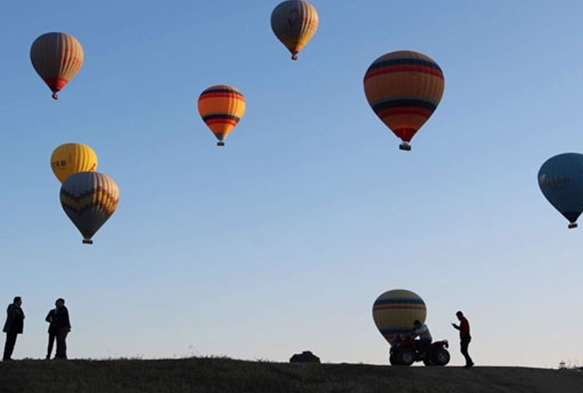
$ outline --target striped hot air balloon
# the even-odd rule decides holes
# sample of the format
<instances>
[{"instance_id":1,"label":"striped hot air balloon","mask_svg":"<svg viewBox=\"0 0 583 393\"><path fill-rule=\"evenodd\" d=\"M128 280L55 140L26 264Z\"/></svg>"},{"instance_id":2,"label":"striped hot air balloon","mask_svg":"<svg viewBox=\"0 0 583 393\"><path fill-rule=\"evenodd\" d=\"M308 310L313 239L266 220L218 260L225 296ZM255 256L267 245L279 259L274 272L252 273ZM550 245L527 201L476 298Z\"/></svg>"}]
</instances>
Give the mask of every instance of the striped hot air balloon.
<instances>
[{"instance_id":1,"label":"striped hot air balloon","mask_svg":"<svg viewBox=\"0 0 583 393\"><path fill-rule=\"evenodd\" d=\"M442 97L444 90L444 78L442 70L434 60L423 54L413 51L396 51L381 56L372 63L366 72L364 78L364 89L367 100L375 113L390 130L403 141L399 147L403 150L411 150L409 142L434 112Z\"/></svg>"},{"instance_id":2,"label":"striped hot air balloon","mask_svg":"<svg viewBox=\"0 0 583 393\"><path fill-rule=\"evenodd\" d=\"M81 143L68 143L58 146L53 152L50 159L51 169L60 182L62 183L71 175L78 172L84 172L95 171L98 163L97 156L91 147Z\"/></svg>"},{"instance_id":3,"label":"striped hot air balloon","mask_svg":"<svg viewBox=\"0 0 583 393\"><path fill-rule=\"evenodd\" d=\"M426 306L422 298L414 292L404 289L394 289L383 293L375 300L372 311L374 321L379 331L390 345L394 345L393 344L398 335L411 332L414 320L418 320L423 324L426 319Z\"/></svg>"},{"instance_id":4,"label":"striped hot air balloon","mask_svg":"<svg viewBox=\"0 0 583 393\"><path fill-rule=\"evenodd\" d=\"M271 15L271 27L278 40L290 51L293 60L297 60L297 55L310 40L314 35L318 27L319 19L317 12L314 6L305 1L299 0L289 0L281 3L274 8Z\"/></svg>"},{"instance_id":5,"label":"striped hot air balloon","mask_svg":"<svg viewBox=\"0 0 583 393\"><path fill-rule=\"evenodd\" d=\"M119 199L119 191L118 187L112 178L102 173L96 172L79 172L67 178L61 187L60 194L60 199L62 207L67 215L83 236L83 244L93 244L92 238L95 234L111 216L115 211L118 205Z\"/></svg>"},{"instance_id":6,"label":"striped hot air balloon","mask_svg":"<svg viewBox=\"0 0 583 393\"><path fill-rule=\"evenodd\" d=\"M68 34L59 32L51 32L39 36L33 43L30 50L30 56L33 67L53 93L52 98L58 99L57 93L79 72L84 60L84 54L82 46L76 38Z\"/></svg>"},{"instance_id":7,"label":"striped hot air balloon","mask_svg":"<svg viewBox=\"0 0 583 393\"><path fill-rule=\"evenodd\" d=\"M203 120L218 140L217 146L224 146L224 141L240 120L244 114L246 106L245 98L239 90L232 86L226 85L216 85L208 88L201 93L198 100L198 111Z\"/></svg>"}]
</instances>

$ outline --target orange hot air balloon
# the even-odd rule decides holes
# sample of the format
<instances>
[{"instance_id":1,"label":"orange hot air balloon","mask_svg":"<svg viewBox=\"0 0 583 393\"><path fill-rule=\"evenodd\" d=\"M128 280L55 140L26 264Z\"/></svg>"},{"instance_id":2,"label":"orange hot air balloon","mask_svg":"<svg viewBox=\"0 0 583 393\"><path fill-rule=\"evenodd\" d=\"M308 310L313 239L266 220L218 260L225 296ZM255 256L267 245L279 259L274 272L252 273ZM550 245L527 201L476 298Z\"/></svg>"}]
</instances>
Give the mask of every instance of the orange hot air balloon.
<instances>
[{"instance_id":1,"label":"orange hot air balloon","mask_svg":"<svg viewBox=\"0 0 583 393\"><path fill-rule=\"evenodd\" d=\"M436 62L428 56L414 51L396 51L384 55L375 60L370 66L364 76L364 89L367 100L375 113L388 128L403 141L399 147L403 150L411 150L409 142L434 112L442 97L444 90L444 78L442 70Z\"/></svg>"},{"instance_id":2,"label":"orange hot air balloon","mask_svg":"<svg viewBox=\"0 0 583 393\"><path fill-rule=\"evenodd\" d=\"M307 2L302 0L287 0L276 6L271 15L271 27L273 32L281 43L290 51L293 60L297 60L297 55L301 50L310 40L314 35L318 27L319 19L317 12L314 6Z\"/></svg>"},{"instance_id":3,"label":"orange hot air balloon","mask_svg":"<svg viewBox=\"0 0 583 393\"><path fill-rule=\"evenodd\" d=\"M84 60L84 54L82 46L76 38L66 33L55 32L51 32L39 36L33 43L31 47L30 54L31 61L34 68L38 74L44 81L53 93L52 98L58 99L57 93L79 72Z\"/></svg>"},{"instance_id":4,"label":"orange hot air balloon","mask_svg":"<svg viewBox=\"0 0 583 393\"><path fill-rule=\"evenodd\" d=\"M224 141L232 130L238 123L244 114L246 106L245 98L239 90L232 86L224 85L216 85L208 88L201 93L198 100L198 111L203 120L218 140L217 146L224 146Z\"/></svg>"}]
</instances>

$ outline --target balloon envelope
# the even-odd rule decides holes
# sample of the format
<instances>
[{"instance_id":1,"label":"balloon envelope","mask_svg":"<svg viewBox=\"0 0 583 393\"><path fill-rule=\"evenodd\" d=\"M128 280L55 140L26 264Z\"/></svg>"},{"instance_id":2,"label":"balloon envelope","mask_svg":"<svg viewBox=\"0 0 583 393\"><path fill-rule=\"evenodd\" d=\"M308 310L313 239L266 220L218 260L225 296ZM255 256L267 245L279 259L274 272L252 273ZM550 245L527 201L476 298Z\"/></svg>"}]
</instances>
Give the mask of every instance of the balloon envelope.
<instances>
[{"instance_id":1,"label":"balloon envelope","mask_svg":"<svg viewBox=\"0 0 583 393\"><path fill-rule=\"evenodd\" d=\"M538 184L544 196L555 209L559 211L569 222L568 228L573 228L577 227L576 221L583 211L583 155L578 153L564 153L552 157L543 163L538 173Z\"/></svg>"},{"instance_id":2,"label":"balloon envelope","mask_svg":"<svg viewBox=\"0 0 583 393\"><path fill-rule=\"evenodd\" d=\"M425 304L422 298L414 292L404 289L395 289L383 293L375 300L372 311L374 321L377 328L391 346L398 335L411 332L414 320L419 320L421 323L425 323L427 313Z\"/></svg>"},{"instance_id":3,"label":"balloon envelope","mask_svg":"<svg viewBox=\"0 0 583 393\"><path fill-rule=\"evenodd\" d=\"M35 39L30 50L30 58L34 69L52 91L54 100L58 98L57 92L63 89L68 82L79 72L84 60L84 54L82 46L76 38L69 34L58 32L51 32L42 35Z\"/></svg>"},{"instance_id":4,"label":"balloon envelope","mask_svg":"<svg viewBox=\"0 0 583 393\"><path fill-rule=\"evenodd\" d=\"M59 146L54 150L50 158L51 168L54 174L62 184L73 173L95 171L98 163L97 156L91 147L81 143L67 143Z\"/></svg>"},{"instance_id":5,"label":"balloon envelope","mask_svg":"<svg viewBox=\"0 0 583 393\"><path fill-rule=\"evenodd\" d=\"M119 191L118 187L112 178L102 173L96 172L80 172L69 176L61 186L60 195L61 204L65 212L83 236L83 243L88 244L92 244L92 238L95 234L116 210L119 200Z\"/></svg>"},{"instance_id":6,"label":"balloon envelope","mask_svg":"<svg viewBox=\"0 0 583 393\"><path fill-rule=\"evenodd\" d=\"M281 3L274 8L271 15L271 26L272 30L278 39L290 52L293 60L297 60L297 55L310 40L316 32L319 22L319 18L315 7L306 1L298 0L289 0Z\"/></svg>"},{"instance_id":7,"label":"balloon envelope","mask_svg":"<svg viewBox=\"0 0 583 393\"><path fill-rule=\"evenodd\" d=\"M216 85L208 88L201 93L198 100L198 111L204 122L219 141L217 145L224 146L224 141L240 120L245 113L246 103L245 99L241 92L233 86L225 85Z\"/></svg>"},{"instance_id":8,"label":"balloon envelope","mask_svg":"<svg viewBox=\"0 0 583 393\"><path fill-rule=\"evenodd\" d=\"M367 100L374 112L393 133L402 140L401 149L410 150L409 142L435 111L442 97L444 90L444 78L442 70L436 62L428 56L418 52L405 50L388 53L376 59L369 67L364 76L364 89Z\"/></svg>"}]
</instances>

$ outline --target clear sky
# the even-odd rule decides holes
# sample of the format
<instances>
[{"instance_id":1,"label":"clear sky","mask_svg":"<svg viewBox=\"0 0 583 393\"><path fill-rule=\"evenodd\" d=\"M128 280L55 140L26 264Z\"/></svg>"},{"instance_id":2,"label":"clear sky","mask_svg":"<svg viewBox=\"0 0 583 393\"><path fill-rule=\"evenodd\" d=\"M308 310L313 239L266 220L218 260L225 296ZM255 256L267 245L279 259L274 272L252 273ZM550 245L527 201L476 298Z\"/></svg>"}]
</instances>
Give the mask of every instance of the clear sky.
<instances>
[{"instance_id":1,"label":"clear sky","mask_svg":"<svg viewBox=\"0 0 583 393\"><path fill-rule=\"evenodd\" d=\"M270 13L279 1L69 1L35 1L6 1L0 14L2 130L0 134L0 174L3 180L0 215L0 312L18 295L24 297L25 333L18 338L14 358L44 358L47 338L45 316L58 296L66 299L73 327L68 340L70 358L167 357L222 355L240 359L286 361L295 353L310 349L325 362L388 364L388 346L373 323L371 309L378 294L401 287L417 292L428 307L427 322L435 339L451 340L452 365L463 365L456 332L451 325L459 308L468 316L474 339L469 349L477 365L558 366L560 361L583 362L582 230L566 228L568 223L542 196L535 177L544 160L558 153L583 151L580 115L583 98L583 1L573 0L488 1L352 1L312 0L321 18L318 31L294 62L270 29ZM411 152L399 151L399 141L372 112L363 92L363 74L378 56L403 48L424 53L436 60L445 74L445 92L439 107L413 140ZM48 163L53 149L69 141L89 144L99 156L98 170L113 177L122 193L117 211L86 246L58 202L60 185ZM85 64L56 100L31 66L28 50L36 37L51 30L73 34L84 47ZM214 84L233 84L244 94L248 105L244 117L221 148L198 115L197 100L201 91Z\"/></svg>"}]
</instances>

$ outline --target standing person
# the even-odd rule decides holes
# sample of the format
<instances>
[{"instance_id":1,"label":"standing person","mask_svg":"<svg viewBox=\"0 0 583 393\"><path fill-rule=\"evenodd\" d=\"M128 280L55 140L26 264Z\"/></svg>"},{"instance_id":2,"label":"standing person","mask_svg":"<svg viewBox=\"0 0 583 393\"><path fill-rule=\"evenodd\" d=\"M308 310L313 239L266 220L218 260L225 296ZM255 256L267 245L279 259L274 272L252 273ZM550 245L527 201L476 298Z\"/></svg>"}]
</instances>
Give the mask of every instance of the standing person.
<instances>
[{"instance_id":1,"label":"standing person","mask_svg":"<svg viewBox=\"0 0 583 393\"><path fill-rule=\"evenodd\" d=\"M469 368L475 365L468 352L468 347L471 340L470 329L469 323L461 311L457 311L456 315L461 324L458 325L452 322L452 326L460 332L460 344L461 352L465 359L466 363L465 368Z\"/></svg>"},{"instance_id":2,"label":"standing person","mask_svg":"<svg viewBox=\"0 0 583 393\"><path fill-rule=\"evenodd\" d=\"M45 319L45 321L49 323L48 333L49 337L46 359L50 359L54 343L56 339L57 335L57 327L55 321L56 306L55 308L54 308L49 311ZM56 303L55 301L55 307Z\"/></svg>"},{"instance_id":3,"label":"standing person","mask_svg":"<svg viewBox=\"0 0 583 393\"><path fill-rule=\"evenodd\" d=\"M7 311L7 318L3 330L6 334L6 339L3 356L3 361L10 361L15 346L17 335L23 333L24 319L25 318L24 313L21 307L22 303L22 297L18 296L13 298L13 303L8 306Z\"/></svg>"},{"instance_id":4,"label":"standing person","mask_svg":"<svg viewBox=\"0 0 583 393\"><path fill-rule=\"evenodd\" d=\"M53 320L55 325L56 341L56 359L67 359L67 353L66 338L71 329L68 310L65 306L65 299L59 298L56 302L56 307L55 311L53 315Z\"/></svg>"}]
</instances>

